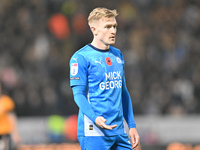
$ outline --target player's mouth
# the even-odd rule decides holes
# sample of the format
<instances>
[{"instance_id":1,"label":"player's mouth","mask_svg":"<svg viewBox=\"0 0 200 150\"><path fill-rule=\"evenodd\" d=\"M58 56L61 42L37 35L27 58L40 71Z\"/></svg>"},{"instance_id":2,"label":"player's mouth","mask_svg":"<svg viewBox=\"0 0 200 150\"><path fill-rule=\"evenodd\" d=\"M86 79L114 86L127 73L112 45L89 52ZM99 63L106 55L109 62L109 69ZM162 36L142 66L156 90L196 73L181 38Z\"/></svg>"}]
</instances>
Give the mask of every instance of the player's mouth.
<instances>
[{"instance_id":1,"label":"player's mouth","mask_svg":"<svg viewBox=\"0 0 200 150\"><path fill-rule=\"evenodd\" d=\"M110 38L111 40L115 40L115 36L111 36Z\"/></svg>"}]
</instances>

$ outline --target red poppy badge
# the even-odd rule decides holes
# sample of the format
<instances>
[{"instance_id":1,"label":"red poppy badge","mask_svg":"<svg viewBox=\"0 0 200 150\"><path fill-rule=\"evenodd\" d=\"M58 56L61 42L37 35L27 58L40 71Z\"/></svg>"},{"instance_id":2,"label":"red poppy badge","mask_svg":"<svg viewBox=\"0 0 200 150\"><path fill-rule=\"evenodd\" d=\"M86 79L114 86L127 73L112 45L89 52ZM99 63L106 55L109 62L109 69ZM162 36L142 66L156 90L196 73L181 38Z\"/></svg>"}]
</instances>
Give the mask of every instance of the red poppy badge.
<instances>
[{"instance_id":1,"label":"red poppy badge","mask_svg":"<svg viewBox=\"0 0 200 150\"><path fill-rule=\"evenodd\" d=\"M107 56L106 61L107 65L111 66L112 64L112 62L110 58L108 57Z\"/></svg>"}]
</instances>

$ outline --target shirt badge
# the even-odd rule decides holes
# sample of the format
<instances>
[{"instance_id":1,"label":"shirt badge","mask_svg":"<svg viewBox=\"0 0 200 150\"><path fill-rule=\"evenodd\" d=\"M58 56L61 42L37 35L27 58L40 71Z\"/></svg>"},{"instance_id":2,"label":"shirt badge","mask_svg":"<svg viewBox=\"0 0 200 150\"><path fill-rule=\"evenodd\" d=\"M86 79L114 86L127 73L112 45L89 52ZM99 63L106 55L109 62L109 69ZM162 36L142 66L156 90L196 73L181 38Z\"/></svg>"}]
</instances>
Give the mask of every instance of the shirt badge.
<instances>
[{"instance_id":1,"label":"shirt badge","mask_svg":"<svg viewBox=\"0 0 200 150\"><path fill-rule=\"evenodd\" d=\"M75 76L78 72L78 63L73 63L72 62L70 71L71 75Z\"/></svg>"},{"instance_id":2,"label":"shirt badge","mask_svg":"<svg viewBox=\"0 0 200 150\"><path fill-rule=\"evenodd\" d=\"M112 62L109 56L108 58L107 56L106 61L107 65L111 66L112 64Z\"/></svg>"},{"instance_id":3,"label":"shirt badge","mask_svg":"<svg viewBox=\"0 0 200 150\"><path fill-rule=\"evenodd\" d=\"M122 60L118 57L116 57L116 61L119 63L122 63Z\"/></svg>"}]
</instances>

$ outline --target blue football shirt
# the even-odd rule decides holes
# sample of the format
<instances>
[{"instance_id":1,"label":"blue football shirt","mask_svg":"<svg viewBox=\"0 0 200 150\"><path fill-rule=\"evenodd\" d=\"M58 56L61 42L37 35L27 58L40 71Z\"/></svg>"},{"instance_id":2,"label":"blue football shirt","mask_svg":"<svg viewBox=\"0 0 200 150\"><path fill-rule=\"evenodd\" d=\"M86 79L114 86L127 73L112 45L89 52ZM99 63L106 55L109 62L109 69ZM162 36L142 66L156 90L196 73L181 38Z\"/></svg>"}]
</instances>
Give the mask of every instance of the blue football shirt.
<instances>
[{"instance_id":1,"label":"blue football shirt","mask_svg":"<svg viewBox=\"0 0 200 150\"><path fill-rule=\"evenodd\" d=\"M87 99L91 106L96 116L103 116L107 120L106 123L108 125L112 125L117 124L118 126L112 130L104 130L96 126L93 121L89 119L90 117L85 115L81 110L79 110L78 127L78 136L109 136L121 134L125 133L124 124L123 120L124 120L123 114L122 97L122 82L124 79L124 59L122 54L119 49L117 49L111 46L108 50L101 50L93 47L90 43L79 50L71 57L70 64L70 86L72 87L78 85L84 85L87 87L87 91L86 95Z\"/></svg>"}]
</instances>

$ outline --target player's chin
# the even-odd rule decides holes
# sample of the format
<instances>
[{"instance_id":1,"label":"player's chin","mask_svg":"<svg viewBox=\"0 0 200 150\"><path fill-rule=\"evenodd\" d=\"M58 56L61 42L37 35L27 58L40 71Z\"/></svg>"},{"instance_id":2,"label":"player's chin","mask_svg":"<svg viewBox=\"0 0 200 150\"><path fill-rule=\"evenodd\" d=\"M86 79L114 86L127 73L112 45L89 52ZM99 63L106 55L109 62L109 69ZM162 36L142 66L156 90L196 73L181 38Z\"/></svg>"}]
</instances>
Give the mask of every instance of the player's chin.
<instances>
[{"instance_id":1,"label":"player's chin","mask_svg":"<svg viewBox=\"0 0 200 150\"><path fill-rule=\"evenodd\" d=\"M109 45L115 44L115 40L111 40L109 43Z\"/></svg>"}]
</instances>

